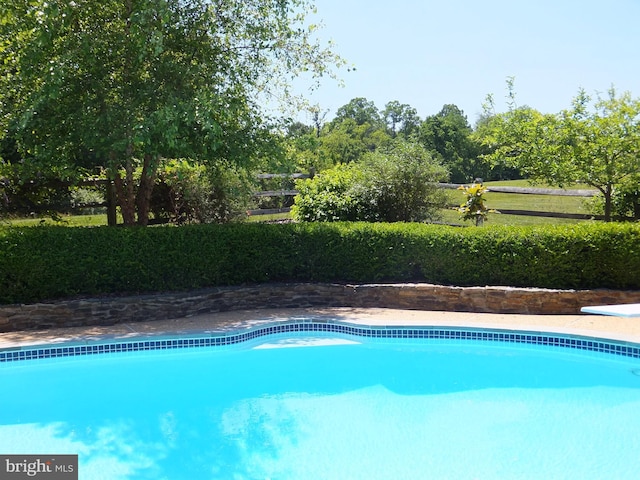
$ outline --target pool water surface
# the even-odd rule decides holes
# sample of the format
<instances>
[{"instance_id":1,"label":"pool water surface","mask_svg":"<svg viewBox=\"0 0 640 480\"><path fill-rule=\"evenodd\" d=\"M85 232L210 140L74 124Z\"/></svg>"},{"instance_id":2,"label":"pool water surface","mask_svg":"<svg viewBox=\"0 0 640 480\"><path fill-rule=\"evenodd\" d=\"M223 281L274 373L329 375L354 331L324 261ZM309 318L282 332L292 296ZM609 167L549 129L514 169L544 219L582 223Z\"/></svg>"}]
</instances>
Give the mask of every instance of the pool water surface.
<instances>
[{"instance_id":1,"label":"pool water surface","mask_svg":"<svg viewBox=\"0 0 640 480\"><path fill-rule=\"evenodd\" d=\"M635 478L640 466L640 362L638 358L556 347L488 341L423 339L369 339L347 335L312 335L307 332L257 338L228 347L144 351L0 363L0 453L45 454L79 454L79 479L347 479L431 478L438 479L572 479Z\"/></svg>"}]
</instances>

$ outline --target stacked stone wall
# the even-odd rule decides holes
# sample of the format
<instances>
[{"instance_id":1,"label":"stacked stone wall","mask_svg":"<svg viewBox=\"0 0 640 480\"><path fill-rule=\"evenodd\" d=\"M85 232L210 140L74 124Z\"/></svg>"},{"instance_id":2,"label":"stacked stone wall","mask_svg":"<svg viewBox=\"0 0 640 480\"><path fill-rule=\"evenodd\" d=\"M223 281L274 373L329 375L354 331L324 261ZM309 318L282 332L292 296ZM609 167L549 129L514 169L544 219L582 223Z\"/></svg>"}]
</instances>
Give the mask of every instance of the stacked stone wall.
<instances>
[{"instance_id":1,"label":"stacked stone wall","mask_svg":"<svg viewBox=\"0 0 640 480\"><path fill-rule=\"evenodd\" d=\"M640 303L640 291L588 290L561 290L501 287L456 287L427 284L264 284L260 285L207 289L198 291L122 297L107 297L66 300L46 303L0 306L0 332L79 326L106 325L144 321L173 319L209 313L246 309L333 307L383 308L490 313L536 314L579 314L581 306L632 303Z\"/></svg>"}]
</instances>

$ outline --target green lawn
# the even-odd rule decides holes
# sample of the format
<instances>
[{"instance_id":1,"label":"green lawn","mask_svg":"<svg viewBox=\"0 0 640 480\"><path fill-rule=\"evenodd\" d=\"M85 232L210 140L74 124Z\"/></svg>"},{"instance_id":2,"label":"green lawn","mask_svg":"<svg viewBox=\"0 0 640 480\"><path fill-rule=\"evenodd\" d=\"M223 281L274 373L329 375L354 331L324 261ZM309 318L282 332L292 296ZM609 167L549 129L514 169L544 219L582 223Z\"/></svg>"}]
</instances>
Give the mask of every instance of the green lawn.
<instances>
[{"instance_id":1,"label":"green lawn","mask_svg":"<svg viewBox=\"0 0 640 480\"><path fill-rule=\"evenodd\" d=\"M506 193L496 192L488 192L485 197L487 207L499 211L500 209L583 214L587 215L591 213L586 204L587 198L583 197ZM503 225L521 225L544 224L575 223L586 220L581 220L545 217L537 217L518 215L508 215L497 213L491 213L488 218L489 223ZM510 181L485 182L486 187L497 186L528 187L537 188L555 188L547 185L532 185L526 180L514 180ZM458 213L453 210L443 211L444 222L463 224ZM461 191L451 190L449 196L451 204L458 204L464 202L464 197ZM570 189L593 189L585 185L574 185Z\"/></svg>"},{"instance_id":2,"label":"green lawn","mask_svg":"<svg viewBox=\"0 0 640 480\"><path fill-rule=\"evenodd\" d=\"M518 226L531 225L554 224L568 224L581 222L590 220L582 220L558 218L525 216L515 215L506 215L498 213L490 213L485 224L496 225L507 225ZM468 221L466 222L461 219L459 214L454 209L441 211L443 216L442 221L444 223L456 225L473 225ZM491 208L496 208L490 203L487 205Z\"/></svg>"},{"instance_id":3,"label":"green lawn","mask_svg":"<svg viewBox=\"0 0 640 480\"><path fill-rule=\"evenodd\" d=\"M18 218L10 218L0 219L0 226L4 225L21 226L55 225L70 226L96 226L107 225L107 214L97 214L95 215L61 215L61 221L55 221L50 217Z\"/></svg>"}]
</instances>

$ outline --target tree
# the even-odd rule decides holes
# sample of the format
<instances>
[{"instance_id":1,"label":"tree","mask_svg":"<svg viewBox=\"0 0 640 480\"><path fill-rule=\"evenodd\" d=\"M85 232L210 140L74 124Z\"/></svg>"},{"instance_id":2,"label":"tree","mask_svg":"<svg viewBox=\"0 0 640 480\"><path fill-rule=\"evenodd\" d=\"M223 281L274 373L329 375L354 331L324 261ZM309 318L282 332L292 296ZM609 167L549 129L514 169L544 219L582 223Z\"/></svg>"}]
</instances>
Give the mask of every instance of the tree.
<instances>
[{"instance_id":1,"label":"tree","mask_svg":"<svg viewBox=\"0 0 640 480\"><path fill-rule=\"evenodd\" d=\"M374 151L381 146L386 144L392 140L383 128L377 128L366 122L359 125L353 118L347 118L339 123L333 123L323 133L320 138L320 156L325 159L329 160L328 164L347 163L359 161L365 153Z\"/></svg>"},{"instance_id":2,"label":"tree","mask_svg":"<svg viewBox=\"0 0 640 480\"><path fill-rule=\"evenodd\" d=\"M368 124L373 128L379 128L382 124L380 113L374 102L368 100L365 98L359 97L353 99L346 104L338 108L334 120L331 122L332 126L338 125L344 121L344 120L351 119L358 125Z\"/></svg>"},{"instance_id":3,"label":"tree","mask_svg":"<svg viewBox=\"0 0 640 480\"><path fill-rule=\"evenodd\" d=\"M401 104L397 101L391 101L386 104L382 114L389 133L394 138L399 134L407 138L419 129L421 120L417 113L417 110L406 104Z\"/></svg>"},{"instance_id":4,"label":"tree","mask_svg":"<svg viewBox=\"0 0 640 480\"><path fill-rule=\"evenodd\" d=\"M316 137L320 137L325 118L329 111L330 110L325 110L321 112L319 105L315 105L309 108L309 112L311 113L312 120L315 131Z\"/></svg>"},{"instance_id":5,"label":"tree","mask_svg":"<svg viewBox=\"0 0 640 480\"><path fill-rule=\"evenodd\" d=\"M567 141L572 155L566 170L569 180L581 181L598 189L604 197L604 215L606 221L610 221L612 214L612 202L615 186L621 186L631 177L637 177L640 166L640 100L632 98L628 91L617 97L615 90L611 87L606 98L598 98L590 111L588 107L590 99L582 90L574 100L572 109L561 113L561 124L566 130Z\"/></svg>"},{"instance_id":6,"label":"tree","mask_svg":"<svg viewBox=\"0 0 640 480\"><path fill-rule=\"evenodd\" d=\"M444 105L440 112L425 119L420 126L418 137L421 143L429 150L436 152L444 165L448 167L451 173L451 181L458 183L465 183L477 177L484 177L488 168L478 158L478 145L472 137L472 130L463 112L456 105Z\"/></svg>"},{"instance_id":7,"label":"tree","mask_svg":"<svg viewBox=\"0 0 640 480\"><path fill-rule=\"evenodd\" d=\"M487 107L484 112L477 117L471 137L477 148L477 157L481 173L476 176L486 180L512 180L524 178L522 174L517 167L499 160L490 161L489 159L494 147L484 141L487 132L491 130L491 126L495 120L496 114ZM492 96L487 97L492 102Z\"/></svg>"},{"instance_id":8,"label":"tree","mask_svg":"<svg viewBox=\"0 0 640 480\"><path fill-rule=\"evenodd\" d=\"M114 183L125 224L147 224L151 191L162 158L189 158L205 161L249 161L270 137L257 105L260 96L279 94L279 81L309 70L316 79L329 72L329 65L341 65L341 59L312 39L313 26L305 26L305 15L312 7L307 0L107 0L98 3L88 0L5 0L0 8L0 120L3 133L16 139L19 152L37 169L47 167L70 177L78 172L78 158L89 152Z\"/></svg>"},{"instance_id":9,"label":"tree","mask_svg":"<svg viewBox=\"0 0 640 480\"><path fill-rule=\"evenodd\" d=\"M316 127L307 125L297 121L291 123L286 130L282 142L285 147L287 156L289 160L288 164L292 167L289 172L302 170L309 172L314 172L322 167L319 161L319 153L318 153L320 141L317 134Z\"/></svg>"},{"instance_id":10,"label":"tree","mask_svg":"<svg viewBox=\"0 0 640 480\"><path fill-rule=\"evenodd\" d=\"M374 151L381 146L391 141L391 137L387 133L379 112L374 103L364 98L359 97L352 100L338 109L335 118L323 128L319 139L320 143L319 155L324 164L334 165L338 163L347 163L360 160L365 153Z\"/></svg>"},{"instance_id":11,"label":"tree","mask_svg":"<svg viewBox=\"0 0 640 480\"><path fill-rule=\"evenodd\" d=\"M534 180L544 181L543 176L549 184L564 186L567 182L565 169L560 151L563 141L558 136L560 131L558 127L557 116L553 114L543 114L529 107L517 107L506 113L487 116L483 124L476 129L475 135L482 143L484 150L483 158L492 163L494 167L502 165L519 170L522 176ZM533 158L539 158L548 165L544 174L534 164ZM552 145L556 147L548 148Z\"/></svg>"},{"instance_id":12,"label":"tree","mask_svg":"<svg viewBox=\"0 0 640 480\"><path fill-rule=\"evenodd\" d=\"M530 108L516 108L494 117L485 131L484 142L491 147L493 152L488 156L494 160L502 159L518 168L531 179L561 186L582 182L599 190L603 196L605 221L611 221L615 187L626 186L631 178L636 178L640 165L640 100L632 98L628 92L618 97L612 87L605 98L600 97L591 105L591 98L582 90L574 99L572 107L557 114L542 114Z\"/></svg>"}]
</instances>

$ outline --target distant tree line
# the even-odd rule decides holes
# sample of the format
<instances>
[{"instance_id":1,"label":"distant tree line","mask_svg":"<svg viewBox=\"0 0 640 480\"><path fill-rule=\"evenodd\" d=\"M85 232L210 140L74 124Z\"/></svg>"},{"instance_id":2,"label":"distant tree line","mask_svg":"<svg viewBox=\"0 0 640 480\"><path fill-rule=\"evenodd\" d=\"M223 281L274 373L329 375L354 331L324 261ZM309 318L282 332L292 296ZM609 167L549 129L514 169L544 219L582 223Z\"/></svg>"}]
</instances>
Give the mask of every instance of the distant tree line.
<instances>
[{"instance_id":1,"label":"distant tree line","mask_svg":"<svg viewBox=\"0 0 640 480\"><path fill-rule=\"evenodd\" d=\"M640 220L640 99L633 98L629 92L619 94L613 87L604 95L598 94L594 99L581 89L571 103L571 107L554 114L544 114L530 107L517 105L513 77L507 80L508 112L496 113L491 95L487 99L483 113L472 128L463 112L456 105L446 104L439 112L422 120L411 106L392 100L380 111L374 103L364 98L356 98L338 109L334 118L325 124L317 120L311 127L297 122L289 125L286 136L288 151L297 165L310 170L323 171L335 165L363 162L373 152L389 152L399 142L419 145L428 155L420 154L444 166L450 182L465 184L479 178L490 180L528 179L532 182L564 187L579 183L589 185L601 193L591 204L594 213L604 214L605 220Z\"/></svg>"},{"instance_id":2,"label":"distant tree line","mask_svg":"<svg viewBox=\"0 0 640 480\"><path fill-rule=\"evenodd\" d=\"M520 178L519 170L499 163L490 163L482 157L489 152L474 131L463 111L453 104L445 104L439 113L421 119L415 108L397 101L390 101L380 111L372 101L359 97L340 107L331 121L326 122L315 112L313 125L306 125L298 121L288 124L285 136L292 162L303 169L318 172L338 164L358 162L367 154L387 147L397 140L418 144L425 149L449 171L449 181L456 183L470 182L479 177L488 180ZM487 119L480 119L480 124Z\"/></svg>"}]
</instances>

